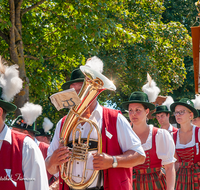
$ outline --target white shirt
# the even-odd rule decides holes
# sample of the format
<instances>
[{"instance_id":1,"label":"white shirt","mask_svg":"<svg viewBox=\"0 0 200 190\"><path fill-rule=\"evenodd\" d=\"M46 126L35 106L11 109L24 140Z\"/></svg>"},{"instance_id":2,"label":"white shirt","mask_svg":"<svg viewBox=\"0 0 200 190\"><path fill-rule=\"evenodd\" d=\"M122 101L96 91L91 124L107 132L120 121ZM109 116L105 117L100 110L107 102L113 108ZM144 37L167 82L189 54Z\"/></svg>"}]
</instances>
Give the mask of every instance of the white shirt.
<instances>
[{"instance_id":1,"label":"white shirt","mask_svg":"<svg viewBox=\"0 0 200 190\"><path fill-rule=\"evenodd\" d=\"M122 152L126 152L128 150L133 150L144 156L145 156L144 150L143 149L141 145L141 142L137 135L135 134L126 118L121 114L118 114L117 119L117 136L120 148L121 148ZM59 145L60 135L61 119L57 124L53 139L48 149L47 157L51 156L56 149L57 149ZM100 132L102 129L102 125L103 109L98 102L96 107L92 113L89 119L90 119L96 123L99 128ZM88 180L91 175L93 171L93 158L92 153L97 152L95 151L90 151L88 155L87 166L87 172L86 180ZM73 169L73 175L76 176L82 176L83 166L83 164L79 162L79 164L75 163ZM90 125L86 122L83 126L79 125L78 127L80 128L82 138L86 138L88 133L89 128L90 130ZM97 139L97 134L96 130L93 130L90 136L90 138L95 139ZM80 177L74 177L73 179L78 182L80 181ZM92 187L96 186L96 180L95 180L90 187ZM72 139L72 135L70 135L69 140L70 142ZM106 137L109 138L109 135ZM77 137L78 133L76 136Z\"/></svg>"},{"instance_id":2,"label":"white shirt","mask_svg":"<svg viewBox=\"0 0 200 190\"><path fill-rule=\"evenodd\" d=\"M34 179L32 180L24 180L26 190L48 190L49 188L47 176L46 172L45 163L42 154L36 143L28 136L24 138L22 154L22 170L24 174L24 178L29 179ZM3 141L4 140L12 144L11 129L9 129L7 125L5 125L3 130L0 134L0 149L1 149Z\"/></svg>"},{"instance_id":3,"label":"white shirt","mask_svg":"<svg viewBox=\"0 0 200 190\"><path fill-rule=\"evenodd\" d=\"M179 135L179 131L178 129L177 136L176 149L185 149L186 148L195 146L195 130L196 126L194 125L193 125L193 130L192 128L193 134L192 135L192 139L189 143L185 144L180 144ZM199 129L198 136L198 141L200 141L200 131Z\"/></svg>"},{"instance_id":4,"label":"white shirt","mask_svg":"<svg viewBox=\"0 0 200 190\"><path fill-rule=\"evenodd\" d=\"M168 129L169 132L172 132L173 131L173 127L170 123L170 125Z\"/></svg>"},{"instance_id":5,"label":"white shirt","mask_svg":"<svg viewBox=\"0 0 200 190\"><path fill-rule=\"evenodd\" d=\"M164 165L171 163L176 161L175 157L174 159L175 149L175 145L172 137L168 131L164 129L158 129L155 139L156 147L156 151L158 158L162 160L161 164ZM150 131L148 137L146 141L142 146L145 151L151 149L152 147L152 137L153 125L149 125Z\"/></svg>"}]
</instances>

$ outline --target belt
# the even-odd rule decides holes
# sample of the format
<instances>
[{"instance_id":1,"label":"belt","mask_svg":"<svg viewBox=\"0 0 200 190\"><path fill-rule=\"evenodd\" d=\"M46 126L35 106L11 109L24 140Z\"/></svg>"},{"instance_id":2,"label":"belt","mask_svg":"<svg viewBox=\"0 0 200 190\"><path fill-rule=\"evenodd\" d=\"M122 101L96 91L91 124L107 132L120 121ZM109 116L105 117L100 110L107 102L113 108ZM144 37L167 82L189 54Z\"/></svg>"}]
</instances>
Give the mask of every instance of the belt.
<instances>
[{"instance_id":1,"label":"belt","mask_svg":"<svg viewBox=\"0 0 200 190\"><path fill-rule=\"evenodd\" d=\"M103 185L102 187L98 188L100 187L96 187L88 188L85 190L104 190Z\"/></svg>"}]
</instances>

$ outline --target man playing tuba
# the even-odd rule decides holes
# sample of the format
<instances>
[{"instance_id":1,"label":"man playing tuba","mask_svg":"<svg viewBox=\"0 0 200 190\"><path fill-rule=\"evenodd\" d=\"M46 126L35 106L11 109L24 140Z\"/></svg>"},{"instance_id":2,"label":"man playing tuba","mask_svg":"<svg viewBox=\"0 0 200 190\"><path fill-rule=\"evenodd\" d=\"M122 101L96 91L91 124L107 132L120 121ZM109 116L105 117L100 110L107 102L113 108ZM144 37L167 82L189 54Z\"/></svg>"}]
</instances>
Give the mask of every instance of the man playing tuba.
<instances>
[{"instance_id":1,"label":"man playing tuba","mask_svg":"<svg viewBox=\"0 0 200 190\"><path fill-rule=\"evenodd\" d=\"M88 159L86 171L87 179L91 174L92 170L104 171L102 176L100 171L94 181L86 189L96 190L100 189L117 190L131 190L132 188L131 168L144 162L145 158L145 154L143 150L139 139L132 129L130 125L120 111L107 108L100 106L96 98L95 98L85 112L81 116L89 119L95 122L98 126L102 136L102 153L98 154L94 149L88 152ZM68 162L70 154L69 148L59 143L60 139L60 133L64 122L65 116L57 124L53 139L48 150L48 153L46 163L47 170L52 174L59 172L59 165ZM85 77L79 68L72 72L70 81L67 82L61 87L65 90L69 88L74 88L78 94L79 93ZM83 173L83 166L81 162L75 162L73 170L73 180L79 183ZM78 126L81 132L82 138L85 138L89 130L89 125L86 121L84 124ZM85 64L89 66L97 64L99 63L103 65L103 62L95 56L90 59ZM90 144L95 147L95 141L97 137L96 131L94 129L90 135L91 139ZM68 187L66 183L60 178L60 190L76 189Z\"/></svg>"}]
</instances>

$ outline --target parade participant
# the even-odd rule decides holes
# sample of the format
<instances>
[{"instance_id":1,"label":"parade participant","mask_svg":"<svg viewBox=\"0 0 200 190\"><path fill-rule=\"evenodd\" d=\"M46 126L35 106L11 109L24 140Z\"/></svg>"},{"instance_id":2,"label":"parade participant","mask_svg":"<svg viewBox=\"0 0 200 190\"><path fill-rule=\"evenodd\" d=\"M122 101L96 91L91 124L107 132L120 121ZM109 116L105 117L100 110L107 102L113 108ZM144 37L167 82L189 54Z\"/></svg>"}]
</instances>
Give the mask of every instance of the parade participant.
<instances>
[{"instance_id":1,"label":"parade participant","mask_svg":"<svg viewBox=\"0 0 200 190\"><path fill-rule=\"evenodd\" d=\"M161 130L162 129L165 129L169 131L170 133L175 132L178 130L178 129L172 126L169 121L170 116L172 113L169 108L172 103L174 102L172 98L173 97L168 96L165 102L161 105L156 107L156 111L151 115L154 116L155 116L158 121L160 125Z\"/></svg>"},{"instance_id":2,"label":"parade participant","mask_svg":"<svg viewBox=\"0 0 200 190\"><path fill-rule=\"evenodd\" d=\"M52 136L50 130L52 129L53 125L53 123L46 117L45 116L43 124L43 128L37 129L38 132L40 132L40 134L36 134L36 139L41 142L44 142L50 145L51 140Z\"/></svg>"},{"instance_id":3,"label":"parade participant","mask_svg":"<svg viewBox=\"0 0 200 190\"><path fill-rule=\"evenodd\" d=\"M15 119L11 125L12 129L19 132L29 135L35 142L41 151L44 159L44 161L47 156L47 152L49 145L49 144L42 142L38 141L36 138L36 134L40 134L39 131L36 130L36 120L42 113L42 107L39 105L27 102L27 103L23 104L25 105L21 108L19 108L22 114L23 115L20 115ZM55 177L47 172L48 181L50 186L55 180Z\"/></svg>"},{"instance_id":4,"label":"parade participant","mask_svg":"<svg viewBox=\"0 0 200 190\"><path fill-rule=\"evenodd\" d=\"M129 101L123 103L122 105L124 109L129 111L129 115L130 119L133 124L133 130L140 139L144 150L146 154L146 158L145 163L137 166L133 167L133 190L147 190L151 189L162 190L166 189L169 190L174 190L175 180L175 172L174 163L176 160L174 157L175 150L175 146L172 138L170 134L166 131L147 124L147 115L149 114L150 110L154 110L155 108L154 104L150 103L155 101L159 91L154 81L148 77L148 83L142 87L143 92L139 91L133 92L130 96ZM164 164L166 175L166 179L161 169Z\"/></svg>"},{"instance_id":5,"label":"parade participant","mask_svg":"<svg viewBox=\"0 0 200 190\"><path fill-rule=\"evenodd\" d=\"M173 135L174 140L176 147L177 168L176 179L176 184L175 189L178 190L183 190L181 189L189 190L194 189L192 190L199 189L200 189L200 181L199 183L200 175L200 170L199 163L200 159L199 146L200 135L199 128L191 124L192 119L197 117L198 115L198 111L194 108L194 104L193 103L190 99L186 98L183 98L178 102L173 103L170 107L172 112L174 112L175 117L178 124L179 122L180 126L180 129L176 132Z\"/></svg>"},{"instance_id":6,"label":"parade participant","mask_svg":"<svg viewBox=\"0 0 200 190\"><path fill-rule=\"evenodd\" d=\"M198 126L196 127L200 127L200 95L198 94L196 94L195 97L195 99L192 99L193 104L194 102L194 107L198 112L198 117L194 118L192 121L193 125Z\"/></svg>"},{"instance_id":7,"label":"parade participant","mask_svg":"<svg viewBox=\"0 0 200 190\"><path fill-rule=\"evenodd\" d=\"M192 120L192 124L198 127L200 127L200 110L198 109L197 108L198 114L199 116L195 118Z\"/></svg>"},{"instance_id":8,"label":"parade participant","mask_svg":"<svg viewBox=\"0 0 200 190\"><path fill-rule=\"evenodd\" d=\"M6 114L12 111L15 111L17 107L10 102L17 93L19 93L22 86L22 81L19 77L18 67L17 65L13 65L9 67L3 64L0 59L0 70L1 74L0 81L0 140L0 179L1 177L0 184L1 189L18 190L48 190L48 184L44 162L42 155L39 149L34 142L29 136L16 132L12 130L5 124Z\"/></svg>"},{"instance_id":9,"label":"parade participant","mask_svg":"<svg viewBox=\"0 0 200 190\"><path fill-rule=\"evenodd\" d=\"M93 152L91 155L89 151L88 158L90 161L87 166L87 172L89 173L92 169L99 170L104 170L104 174L103 178L100 178L100 172L88 189L92 189L125 190L131 190L132 188L131 169L129 168L144 162L145 156L144 152L141 146L141 142L132 130L129 123L119 111L103 107L99 105L99 104L96 98L84 113L82 116L90 119L96 122L101 131L102 137L102 154L97 154ZM46 160L46 165L49 172L55 173L59 171L58 166L68 161L69 151L67 147L59 146L59 141L60 133L64 119L62 118L57 124L54 136L49 148L48 152L48 156L49 156ZM76 174L74 170L73 176L77 176L72 179L77 181L77 177L80 178L82 174L82 167L79 161L76 165ZM90 63L95 66L97 64L102 61L96 57L92 57L86 64ZM82 134L88 134L88 123L84 123L83 127L80 125ZM60 184L60 189L70 189L61 179ZM67 82L71 83L70 88L74 88L78 93L80 89L76 89L76 82L72 81ZM96 139L97 135L95 129L90 137Z\"/></svg>"}]
</instances>

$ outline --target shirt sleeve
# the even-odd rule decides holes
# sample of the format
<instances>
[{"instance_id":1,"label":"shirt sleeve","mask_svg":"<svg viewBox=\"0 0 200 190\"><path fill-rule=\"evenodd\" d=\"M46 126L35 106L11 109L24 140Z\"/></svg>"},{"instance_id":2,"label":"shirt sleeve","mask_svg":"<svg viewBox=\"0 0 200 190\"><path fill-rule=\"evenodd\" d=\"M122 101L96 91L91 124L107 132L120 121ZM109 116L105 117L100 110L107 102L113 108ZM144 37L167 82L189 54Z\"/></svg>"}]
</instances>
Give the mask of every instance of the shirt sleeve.
<instances>
[{"instance_id":1,"label":"shirt sleeve","mask_svg":"<svg viewBox=\"0 0 200 190\"><path fill-rule=\"evenodd\" d=\"M60 130L61 124L62 119L57 123L55 131L52 141L53 142L51 142L47 152L47 158L52 155L55 150L58 149L59 145Z\"/></svg>"},{"instance_id":2,"label":"shirt sleeve","mask_svg":"<svg viewBox=\"0 0 200 190\"><path fill-rule=\"evenodd\" d=\"M141 145L141 142L139 138L132 129L129 123L125 117L121 114L119 112L117 119L117 133L119 145L123 152L126 152L127 150L131 150L135 151L144 156L146 156L144 151Z\"/></svg>"},{"instance_id":3,"label":"shirt sleeve","mask_svg":"<svg viewBox=\"0 0 200 190\"><path fill-rule=\"evenodd\" d=\"M44 159L40 150L36 143L29 137L25 137L23 144L22 157L23 155L22 162L22 170L24 174L24 178L25 186L26 190L48 190L49 188L46 170Z\"/></svg>"},{"instance_id":4,"label":"shirt sleeve","mask_svg":"<svg viewBox=\"0 0 200 190\"><path fill-rule=\"evenodd\" d=\"M159 129L156 135L156 151L158 158L162 160L162 165L166 165L173 162L176 162L176 159L174 158L175 150L175 146L174 141L172 137L168 131L164 129Z\"/></svg>"}]
</instances>

